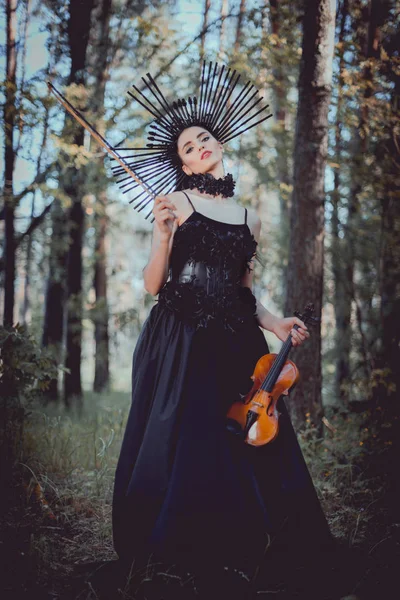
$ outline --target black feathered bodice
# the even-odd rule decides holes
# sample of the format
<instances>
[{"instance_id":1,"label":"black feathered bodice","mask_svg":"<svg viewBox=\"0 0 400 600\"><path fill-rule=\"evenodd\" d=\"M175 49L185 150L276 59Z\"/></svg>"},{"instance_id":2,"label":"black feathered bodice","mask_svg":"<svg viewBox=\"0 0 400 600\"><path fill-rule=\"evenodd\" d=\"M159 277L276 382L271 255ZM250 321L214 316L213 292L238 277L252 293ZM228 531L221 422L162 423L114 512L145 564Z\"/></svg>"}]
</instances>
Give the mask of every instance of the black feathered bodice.
<instances>
[{"instance_id":1,"label":"black feathered bodice","mask_svg":"<svg viewBox=\"0 0 400 600\"><path fill-rule=\"evenodd\" d=\"M221 324L224 328L233 332L256 319L256 300L250 289L241 285L241 279L246 271L251 272L250 263L256 252L257 243L247 224L230 224L212 219L195 210L175 232L171 254L169 278L160 291L158 298L159 305L175 312L179 319L197 330L210 324Z\"/></svg>"}]
</instances>

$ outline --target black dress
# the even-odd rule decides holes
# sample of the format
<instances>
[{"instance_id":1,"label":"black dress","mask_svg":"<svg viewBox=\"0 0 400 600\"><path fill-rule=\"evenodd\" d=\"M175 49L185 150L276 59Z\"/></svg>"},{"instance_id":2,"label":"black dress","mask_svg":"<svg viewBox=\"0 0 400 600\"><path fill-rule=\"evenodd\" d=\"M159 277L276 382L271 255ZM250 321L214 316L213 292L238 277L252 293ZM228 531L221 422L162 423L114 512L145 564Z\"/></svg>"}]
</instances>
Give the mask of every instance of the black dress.
<instances>
[{"instance_id":1,"label":"black dress","mask_svg":"<svg viewBox=\"0 0 400 600\"><path fill-rule=\"evenodd\" d=\"M129 559L148 552L168 562L177 562L195 570L199 565L232 565L250 573L260 561L268 541L283 551L310 548L317 551L331 543L332 539L282 397L277 404L281 413L279 434L274 442L258 448L247 445L226 430L225 416L230 404L252 387L251 376L258 358L270 351L256 319L256 300L250 289L239 284L256 251L257 243L247 224L247 209L243 224L229 224L212 219L196 211L188 196L194 211L175 232L170 265L170 277L163 287L142 328L133 356L132 383L132 403L116 472L113 503L113 526L114 546L119 557Z\"/></svg>"}]
</instances>

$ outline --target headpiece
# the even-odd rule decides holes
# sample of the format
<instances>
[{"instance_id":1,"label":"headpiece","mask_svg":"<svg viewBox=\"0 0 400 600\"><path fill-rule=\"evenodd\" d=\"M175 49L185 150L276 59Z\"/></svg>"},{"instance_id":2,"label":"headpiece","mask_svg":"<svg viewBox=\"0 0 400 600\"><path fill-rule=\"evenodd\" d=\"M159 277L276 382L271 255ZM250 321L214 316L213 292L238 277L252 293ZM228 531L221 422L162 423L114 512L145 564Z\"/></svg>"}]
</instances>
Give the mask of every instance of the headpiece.
<instances>
[{"instance_id":1,"label":"headpiece","mask_svg":"<svg viewBox=\"0 0 400 600\"><path fill-rule=\"evenodd\" d=\"M184 129L193 126L205 127L222 145L272 116L272 114L258 118L270 105L260 105L262 99L255 87L248 81L233 98L233 93L237 87L241 76L236 71L214 63L203 62L199 95L168 102L153 77L149 73L141 79L144 85L142 90L135 85L127 93L155 118L148 125L147 143L144 148L120 147L121 142L114 148L148 189L140 192L140 184L132 179L129 175L116 180L124 194L136 189L135 195L129 202L139 201L134 207L140 213L156 195L165 195L179 188L186 176L181 168L181 161L177 153L177 140ZM114 177L119 177L127 170L116 164L112 168ZM150 216L151 212L146 215L146 219Z\"/></svg>"}]
</instances>

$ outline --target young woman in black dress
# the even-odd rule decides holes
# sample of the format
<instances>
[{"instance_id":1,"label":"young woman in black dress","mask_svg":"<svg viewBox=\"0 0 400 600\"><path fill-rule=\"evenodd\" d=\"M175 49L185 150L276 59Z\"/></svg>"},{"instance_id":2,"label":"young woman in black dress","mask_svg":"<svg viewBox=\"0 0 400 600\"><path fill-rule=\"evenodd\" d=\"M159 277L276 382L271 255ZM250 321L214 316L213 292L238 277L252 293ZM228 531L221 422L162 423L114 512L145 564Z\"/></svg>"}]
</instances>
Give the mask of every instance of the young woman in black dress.
<instances>
[{"instance_id":1,"label":"young woman in black dress","mask_svg":"<svg viewBox=\"0 0 400 600\"><path fill-rule=\"evenodd\" d=\"M259 582L265 586L265 577L271 584L278 564L291 578L298 563L310 562L332 547L332 538L282 397L278 400L279 430L276 440L261 447L250 446L226 429L227 409L252 387L251 375L259 358L270 352L262 328L273 333L283 342L290 333L295 346L303 343L309 335L306 325L296 317L279 317L269 312L252 293L253 273L262 223L254 210L240 206L232 176L224 173L223 158L224 144L270 117L249 81L234 97L240 77L235 71L204 62L199 96L168 102L154 79L148 73L140 89L133 85L129 94L153 115L146 148L118 148L136 174L134 183L118 165L113 170L125 192L135 189L138 210L142 210L153 199L154 226L150 259L143 271L144 287L156 300L142 328L134 350L132 370L132 401L116 470L112 510L114 546L122 565L137 569L148 560L176 566L196 575L201 600L224 597L245 598L238 582L244 583L246 594L257 565L261 567ZM140 177L144 191L137 185Z\"/></svg>"},{"instance_id":2,"label":"young woman in black dress","mask_svg":"<svg viewBox=\"0 0 400 600\"><path fill-rule=\"evenodd\" d=\"M191 187L155 198L153 213L155 219L150 259L143 272L146 291L158 298L143 326L133 355L132 402L116 473L113 506L114 545L119 557L127 562L151 559L177 564L203 577L202 594L208 599L222 594L215 580L228 571L240 571L250 578L268 546L287 562L288 552L314 555L332 543L329 530L282 398L277 406L281 414L279 435L274 442L258 448L245 445L225 429L225 416L230 404L251 387L250 377L258 359L269 351L262 329L272 332L282 341L291 333L294 345L302 344L309 336L308 327L297 317L281 318L270 313L252 294L254 259L260 234L261 222L255 211L244 208L231 195L230 178L223 173L223 145L202 125L185 128L177 139L176 151L183 170ZM212 584L205 584L204 574L211 574Z\"/></svg>"}]
</instances>

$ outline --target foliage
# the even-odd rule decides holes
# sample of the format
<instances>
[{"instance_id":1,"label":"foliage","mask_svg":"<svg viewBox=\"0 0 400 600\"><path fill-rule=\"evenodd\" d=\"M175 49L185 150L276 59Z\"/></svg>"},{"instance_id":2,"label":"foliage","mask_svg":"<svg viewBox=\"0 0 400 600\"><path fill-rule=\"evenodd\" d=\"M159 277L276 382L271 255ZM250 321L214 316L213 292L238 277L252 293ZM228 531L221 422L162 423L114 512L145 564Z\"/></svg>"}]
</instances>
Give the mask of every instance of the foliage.
<instances>
[{"instance_id":1,"label":"foliage","mask_svg":"<svg viewBox=\"0 0 400 600\"><path fill-rule=\"evenodd\" d=\"M27 327L18 323L14 326L0 326L0 348L1 352L0 365L0 387L2 396L22 396L31 399L41 394L48 389L50 379L57 377L59 368L52 357L50 350L40 348L32 335L28 332Z\"/></svg>"},{"instance_id":2,"label":"foliage","mask_svg":"<svg viewBox=\"0 0 400 600\"><path fill-rule=\"evenodd\" d=\"M55 520L59 527L68 529L68 537L79 540L79 544L67 544L63 551L64 557L71 563L83 558L94 561L114 558L111 542L111 508L113 480L126 420L129 400L126 394L114 393L105 395L90 394L86 396L83 412L48 405L45 410L40 402L34 402L24 428L23 477L29 490L37 483L48 506L41 514L44 521ZM47 543L58 542L48 539Z\"/></svg>"},{"instance_id":3,"label":"foliage","mask_svg":"<svg viewBox=\"0 0 400 600\"><path fill-rule=\"evenodd\" d=\"M323 437L318 437L317 430L308 418L304 429L299 435L299 441L318 494L328 519L330 527L335 537L350 547L364 542L368 535L368 526L375 516L374 508L370 509L374 500L381 491L374 477L365 472L365 463L368 458L365 441L374 434L366 426L366 414L356 415L348 414L332 415L329 420L325 417L324 421L327 425Z\"/></svg>"}]
</instances>

